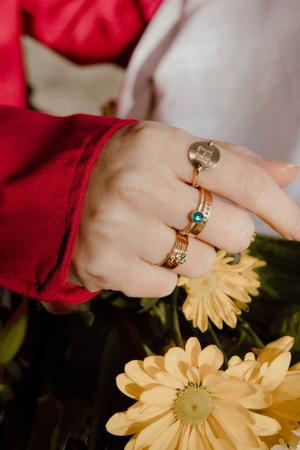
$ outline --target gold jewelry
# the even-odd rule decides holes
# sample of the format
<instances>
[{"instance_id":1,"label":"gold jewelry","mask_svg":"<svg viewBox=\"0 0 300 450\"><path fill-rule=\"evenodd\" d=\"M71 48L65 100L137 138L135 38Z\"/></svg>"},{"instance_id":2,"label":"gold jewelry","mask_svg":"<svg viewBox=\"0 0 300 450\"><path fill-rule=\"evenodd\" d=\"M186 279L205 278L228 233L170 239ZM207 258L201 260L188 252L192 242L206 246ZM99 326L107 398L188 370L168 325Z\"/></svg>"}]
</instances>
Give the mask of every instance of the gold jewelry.
<instances>
[{"instance_id":1,"label":"gold jewelry","mask_svg":"<svg viewBox=\"0 0 300 450\"><path fill-rule=\"evenodd\" d=\"M171 270L175 268L179 265L184 263L186 261L188 244L189 242L189 238L187 235L183 235L179 232L176 232L176 240L173 249L159 265L160 266Z\"/></svg>"},{"instance_id":2,"label":"gold jewelry","mask_svg":"<svg viewBox=\"0 0 300 450\"><path fill-rule=\"evenodd\" d=\"M252 237L251 242L252 243L255 241L257 234L255 231Z\"/></svg>"},{"instance_id":3,"label":"gold jewelry","mask_svg":"<svg viewBox=\"0 0 300 450\"><path fill-rule=\"evenodd\" d=\"M213 200L213 195L208 191L203 188L200 188L200 200L199 205L197 209L191 212L191 220L190 224L186 226L183 230L179 231L184 235L198 236L204 228L210 216L212 210Z\"/></svg>"},{"instance_id":4,"label":"gold jewelry","mask_svg":"<svg viewBox=\"0 0 300 450\"><path fill-rule=\"evenodd\" d=\"M213 141L194 142L189 148L188 152L188 156L189 160L194 167L194 173L192 183L192 187L199 187L199 181L198 179L200 171L209 170L216 167L220 160L220 151L216 146Z\"/></svg>"}]
</instances>

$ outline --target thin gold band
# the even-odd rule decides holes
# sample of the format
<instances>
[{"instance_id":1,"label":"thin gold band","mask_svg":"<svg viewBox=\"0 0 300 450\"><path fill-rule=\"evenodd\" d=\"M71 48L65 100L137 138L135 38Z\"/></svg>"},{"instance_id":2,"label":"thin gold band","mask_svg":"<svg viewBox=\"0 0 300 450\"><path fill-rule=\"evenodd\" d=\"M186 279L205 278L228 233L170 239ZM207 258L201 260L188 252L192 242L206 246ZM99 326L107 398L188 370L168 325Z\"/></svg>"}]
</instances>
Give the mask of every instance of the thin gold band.
<instances>
[{"instance_id":1,"label":"thin gold band","mask_svg":"<svg viewBox=\"0 0 300 450\"><path fill-rule=\"evenodd\" d=\"M183 235L179 232L177 232L176 235L176 240L173 249L159 265L160 266L171 270L182 264L186 261L187 251L189 241L189 237L187 235Z\"/></svg>"}]
</instances>

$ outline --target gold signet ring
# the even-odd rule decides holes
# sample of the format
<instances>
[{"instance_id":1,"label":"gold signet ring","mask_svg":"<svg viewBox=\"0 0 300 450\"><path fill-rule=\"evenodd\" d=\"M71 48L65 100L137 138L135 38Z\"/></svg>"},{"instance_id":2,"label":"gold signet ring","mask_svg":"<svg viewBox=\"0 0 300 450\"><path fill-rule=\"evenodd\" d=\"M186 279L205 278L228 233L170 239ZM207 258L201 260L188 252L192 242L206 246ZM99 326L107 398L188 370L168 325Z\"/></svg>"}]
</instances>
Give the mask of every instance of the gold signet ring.
<instances>
[{"instance_id":1,"label":"gold signet ring","mask_svg":"<svg viewBox=\"0 0 300 450\"><path fill-rule=\"evenodd\" d=\"M220 160L220 150L216 146L213 141L200 141L194 143L189 147L188 152L188 157L190 161L194 168L194 174L192 183L193 187L199 187L198 176L200 171L204 171L212 169L216 167Z\"/></svg>"}]
</instances>

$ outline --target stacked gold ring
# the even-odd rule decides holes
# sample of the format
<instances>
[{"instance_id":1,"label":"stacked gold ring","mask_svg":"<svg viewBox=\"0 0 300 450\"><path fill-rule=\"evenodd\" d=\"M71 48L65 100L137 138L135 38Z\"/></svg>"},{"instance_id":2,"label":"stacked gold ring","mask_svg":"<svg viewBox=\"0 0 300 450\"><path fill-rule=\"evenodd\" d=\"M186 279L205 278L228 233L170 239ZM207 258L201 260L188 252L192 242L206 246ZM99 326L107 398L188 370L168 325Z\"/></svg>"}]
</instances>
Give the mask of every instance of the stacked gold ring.
<instances>
[{"instance_id":1,"label":"stacked gold ring","mask_svg":"<svg viewBox=\"0 0 300 450\"><path fill-rule=\"evenodd\" d=\"M213 202L213 197L211 193L203 188L199 188L200 196L200 200L199 205L197 209L191 212L191 221L184 229L180 231L181 234L186 235L198 236L204 228L211 214Z\"/></svg>"},{"instance_id":2,"label":"stacked gold ring","mask_svg":"<svg viewBox=\"0 0 300 450\"><path fill-rule=\"evenodd\" d=\"M193 143L189 148L188 157L190 162L194 168L194 173L192 183L193 188L199 188L200 198L198 208L191 212L191 222L182 230L176 232L176 240L172 250L159 265L170 270L174 269L186 261L188 244L189 244L189 236L198 236L204 228L211 214L213 202L213 197L211 193L199 186L199 180L198 180L200 171L204 171L216 167L220 159L220 152L213 141L201 141Z\"/></svg>"},{"instance_id":3,"label":"stacked gold ring","mask_svg":"<svg viewBox=\"0 0 300 450\"><path fill-rule=\"evenodd\" d=\"M183 235L179 232L177 232L176 235L176 240L173 249L159 265L164 268L171 270L175 268L179 265L184 263L186 261L188 244L189 242L189 238L187 235Z\"/></svg>"}]
</instances>

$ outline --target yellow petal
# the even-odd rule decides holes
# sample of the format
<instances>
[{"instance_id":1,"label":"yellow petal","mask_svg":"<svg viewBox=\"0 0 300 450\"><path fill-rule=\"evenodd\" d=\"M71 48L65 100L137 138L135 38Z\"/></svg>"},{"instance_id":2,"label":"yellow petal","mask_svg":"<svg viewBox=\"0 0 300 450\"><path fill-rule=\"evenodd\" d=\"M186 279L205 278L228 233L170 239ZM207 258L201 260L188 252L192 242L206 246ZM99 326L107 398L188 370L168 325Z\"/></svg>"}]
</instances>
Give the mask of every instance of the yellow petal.
<instances>
[{"instance_id":1,"label":"yellow petal","mask_svg":"<svg viewBox=\"0 0 300 450\"><path fill-rule=\"evenodd\" d=\"M163 356L159 356L153 355L154 356L149 356L144 359L143 364L143 368L147 374L151 377L155 377L155 374L164 370L164 358Z\"/></svg>"},{"instance_id":2,"label":"yellow petal","mask_svg":"<svg viewBox=\"0 0 300 450\"><path fill-rule=\"evenodd\" d=\"M192 337L187 340L185 347L186 354L187 360L190 365L194 367L198 365L198 359L201 351L201 347L199 341L196 337Z\"/></svg>"},{"instance_id":3,"label":"yellow petal","mask_svg":"<svg viewBox=\"0 0 300 450\"><path fill-rule=\"evenodd\" d=\"M125 365L125 372L128 377L137 384L142 387L155 383L155 380L147 374L144 370L143 365L143 361L136 360L132 360Z\"/></svg>"},{"instance_id":4,"label":"yellow petal","mask_svg":"<svg viewBox=\"0 0 300 450\"><path fill-rule=\"evenodd\" d=\"M211 433L209 433L209 428L206 429L208 437L212 445L216 445L217 450L231 450L240 450L235 444L233 440L233 436L227 432L228 431L222 422L221 422L211 413L207 420ZM218 441L222 443L223 447L217 445Z\"/></svg>"},{"instance_id":5,"label":"yellow petal","mask_svg":"<svg viewBox=\"0 0 300 450\"><path fill-rule=\"evenodd\" d=\"M284 336L266 345L267 348L277 348L281 350L284 352L288 351L293 347L294 343L294 338L290 336Z\"/></svg>"},{"instance_id":6,"label":"yellow petal","mask_svg":"<svg viewBox=\"0 0 300 450\"><path fill-rule=\"evenodd\" d=\"M273 392L276 402L282 402L286 400L290 400L300 398L300 371L289 371L282 382L274 392Z\"/></svg>"},{"instance_id":7,"label":"yellow petal","mask_svg":"<svg viewBox=\"0 0 300 450\"><path fill-rule=\"evenodd\" d=\"M123 374L119 374L116 378L116 383L118 388L121 392L129 397L136 399L138 399L140 394L141 393L143 389L138 385L131 380L125 373L121 373Z\"/></svg>"},{"instance_id":8,"label":"yellow petal","mask_svg":"<svg viewBox=\"0 0 300 450\"><path fill-rule=\"evenodd\" d=\"M299 398L295 400L292 400L280 403L273 404L271 408L270 409L275 412L275 414L282 418L289 420L293 422L300 422L300 398Z\"/></svg>"},{"instance_id":9,"label":"yellow petal","mask_svg":"<svg viewBox=\"0 0 300 450\"><path fill-rule=\"evenodd\" d=\"M247 380L251 378L251 374L257 365L256 362L250 361L243 361L239 362L236 360L235 366L231 363L227 370L226 369L226 374L237 377L243 380Z\"/></svg>"},{"instance_id":10,"label":"yellow petal","mask_svg":"<svg viewBox=\"0 0 300 450\"><path fill-rule=\"evenodd\" d=\"M163 371L165 372L160 372L156 373L155 377L156 381L165 386L175 389L183 389L185 385L182 381L177 378L179 377L175 377L167 372Z\"/></svg>"},{"instance_id":11,"label":"yellow petal","mask_svg":"<svg viewBox=\"0 0 300 450\"><path fill-rule=\"evenodd\" d=\"M270 364L264 376L262 381L262 385L271 391L275 389L283 380L288 370L291 359L291 355L289 352L285 352L276 357Z\"/></svg>"},{"instance_id":12,"label":"yellow petal","mask_svg":"<svg viewBox=\"0 0 300 450\"><path fill-rule=\"evenodd\" d=\"M176 390L169 388L165 386L158 386L153 388L152 388L145 391L140 395L140 401L146 404L151 405L171 405L175 399L176 397Z\"/></svg>"},{"instance_id":13,"label":"yellow petal","mask_svg":"<svg viewBox=\"0 0 300 450\"><path fill-rule=\"evenodd\" d=\"M198 363L199 367L201 367L201 365L207 365L211 366L216 370L218 370L222 365L224 361L224 358L222 352L214 345L208 345L208 346L204 348L201 352L199 356Z\"/></svg>"},{"instance_id":14,"label":"yellow petal","mask_svg":"<svg viewBox=\"0 0 300 450\"><path fill-rule=\"evenodd\" d=\"M292 371L296 370L300 370L300 362L297 363L290 367L290 370L294 370Z\"/></svg>"},{"instance_id":15,"label":"yellow petal","mask_svg":"<svg viewBox=\"0 0 300 450\"><path fill-rule=\"evenodd\" d=\"M124 448L124 450L134 450L135 446L136 439L134 438L136 437L132 437L128 442Z\"/></svg>"},{"instance_id":16,"label":"yellow petal","mask_svg":"<svg viewBox=\"0 0 300 450\"><path fill-rule=\"evenodd\" d=\"M158 438L156 438L154 442L150 445L149 450L175 450L177 447L180 437L180 433L182 426L181 422L180 421L176 421L176 422L172 424L164 431L161 434Z\"/></svg>"},{"instance_id":17,"label":"yellow petal","mask_svg":"<svg viewBox=\"0 0 300 450\"><path fill-rule=\"evenodd\" d=\"M179 379L185 383L187 381L186 376L186 371L188 367L187 358L185 352L182 348L176 347L172 347L165 355L165 370L169 373L173 375L178 377Z\"/></svg>"},{"instance_id":18,"label":"yellow petal","mask_svg":"<svg viewBox=\"0 0 300 450\"><path fill-rule=\"evenodd\" d=\"M200 371L197 368L193 367L189 367L187 371L187 377L189 381L195 384L201 384L202 378ZM210 368L210 366L205 366L208 367ZM204 367L203 365L202 367Z\"/></svg>"},{"instance_id":19,"label":"yellow petal","mask_svg":"<svg viewBox=\"0 0 300 450\"><path fill-rule=\"evenodd\" d=\"M204 446L202 438L199 432L198 431L196 426L192 426L189 438L188 447L189 450L208 450Z\"/></svg>"},{"instance_id":20,"label":"yellow petal","mask_svg":"<svg viewBox=\"0 0 300 450\"><path fill-rule=\"evenodd\" d=\"M275 434L278 433L281 428L280 424L275 419L262 414L258 414L253 412L250 412L251 417L253 421L253 426L255 431L258 436L270 436Z\"/></svg>"},{"instance_id":21,"label":"yellow petal","mask_svg":"<svg viewBox=\"0 0 300 450\"><path fill-rule=\"evenodd\" d=\"M178 447L178 450L187 450L188 448L188 444L191 428L192 427L188 424L184 424L183 427L181 435L180 440Z\"/></svg>"},{"instance_id":22,"label":"yellow petal","mask_svg":"<svg viewBox=\"0 0 300 450\"><path fill-rule=\"evenodd\" d=\"M273 397L271 393L266 389L262 386L253 383L249 383L254 390L253 394L250 394L250 395L243 398L239 401L241 405L248 409L254 409L258 410L266 408L270 406L273 400Z\"/></svg>"},{"instance_id":23,"label":"yellow petal","mask_svg":"<svg viewBox=\"0 0 300 450\"><path fill-rule=\"evenodd\" d=\"M214 398L218 398L226 400L233 400L238 402L246 397L255 393L255 389L249 385L242 381L236 378L226 378L220 374L216 375L208 375L203 379L203 384L211 393Z\"/></svg>"},{"instance_id":24,"label":"yellow petal","mask_svg":"<svg viewBox=\"0 0 300 450\"><path fill-rule=\"evenodd\" d=\"M110 418L106 424L106 428L108 432L115 435L122 436L127 435L134 434L138 432L142 429L142 425L138 423L134 423L126 417L125 413L124 412L120 412L115 414Z\"/></svg>"},{"instance_id":25,"label":"yellow petal","mask_svg":"<svg viewBox=\"0 0 300 450\"><path fill-rule=\"evenodd\" d=\"M157 438L166 430L171 426L174 421L174 415L171 413L169 413L164 415L143 429L137 436L135 445L136 449L141 449L154 443Z\"/></svg>"},{"instance_id":26,"label":"yellow petal","mask_svg":"<svg viewBox=\"0 0 300 450\"><path fill-rule=\"evenodd\" d=\"M144 422L160 416L160 415L169 411L169 406L153 405L146 405L140 402L137 402L129 408L128 409L125 414L128 419L133 422Z\"/></svg>"},{"instance_id":27,"label":"yellow petal","mask_svg":"<svg viewBox=\"0 0 300 450\"><path fill-rule=\"evenodd\" d=\"M232 402L222 400L218 400L214 405L214 409L212 413L211 413L233 437L237 449L241 449L247 446L257 448L259 448L259 440L251 427L252 419L249 412L244 408L236 404L230 403Z\"/></svg>"},{"instance_id":28,"label":"yellow petal","mask_svg":"<svg viewBox=\"0 0 300 450\"><path fill-rule=\"evenodd\" d=\"M255 362L256 360L256 358L253 352L250 352L246 353L246 354L244 358L245 361L250 361Z\"/></svg>"},{"instance_id":29,"label":"yellow petal","mask_svg":"<svg viewBox=\"0 0 300 450\"><path fill-rule=\"evenodd\" d=\"M189 279L183 276L180 276L177 282L177 286L183 286L187 284L188 284L189 280Z\"/></svg>"},{"instance_id":30,"label":"yellow petal","mask_svg":"<svg viewBox=\"0 0 300 450\"><path fill-rule=\"evenodd\" d=\"M271 362L280 354L284 352L288 352L292 347L294 343L294 338L293 338L289 336L284 336L266 345L264 349L256 349L256 354L258 354L258 358L257 358L260 363L266 362Z\"/></svg>"},{"instance_id":31,"label":"yellow petal","mask_svg":"<svg viewBox=\"0 0 300 450\"><path fill-rule=\"evenodd\" d=\"M212 295L210 299L206 301L206 304L207 314L212 322L214 323L217 328L222 329L223 325L222 302L221 303L216 295Z\"/></svg>"},{"instance_id":32,"label":"yellow petal","mask_svg":"<svg viewBox=\"0 0 300 450\"><path fill-rule=\"evenodd\" d=\"M213 450L232 450L232 446L227 442L223 439L224 435L224 430L219 428L221 427L219 425L217 429L214 426L214 430L220 434L217 437L214 433L211 427L210 421L213 425L215 419L211 420L211 418L209 418L205 423L204 425L205 433L210 444L210 448Z\"/></svg>"},{"instance_id":33,"label":"yellow petal","mask_svg":"<svg viewBox=\"0 0 300 450\"><path fill-rule=\"evenodd\" d=\"M228 363L228 367L232 367L238 364L243 362L243 361L240 357L235 355L236 356L232 356L229 360Z\"/></svg>"}]
</instances>

